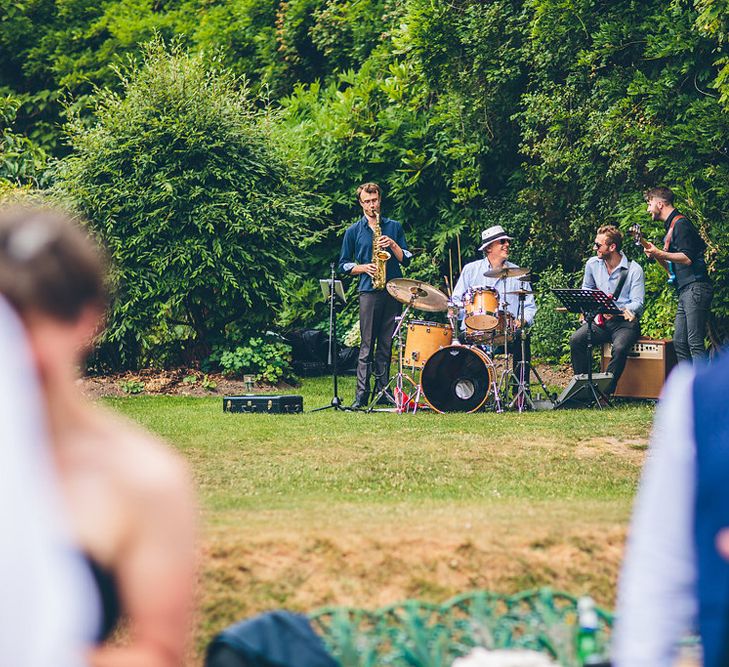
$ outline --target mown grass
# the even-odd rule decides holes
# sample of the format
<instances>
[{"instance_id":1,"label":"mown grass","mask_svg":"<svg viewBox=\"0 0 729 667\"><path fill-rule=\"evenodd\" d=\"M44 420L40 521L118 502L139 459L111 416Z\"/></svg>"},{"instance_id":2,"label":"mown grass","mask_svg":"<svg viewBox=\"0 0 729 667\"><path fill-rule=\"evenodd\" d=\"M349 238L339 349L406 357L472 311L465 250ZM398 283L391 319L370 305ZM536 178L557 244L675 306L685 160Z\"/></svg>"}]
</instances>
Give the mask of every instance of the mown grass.
<instances>
[{"instance_id":1,"label":"mown grass","mask_svg":"<svg viewBox=\"0 0 729 667\"><path fill-rule=\"evenodd\" d=\"M223 415L221 397L197 398L144 396L104 401L173 443L191 463L202 503L205 527L202 609L198 643L201 647L214 631L240 617L279 605L302 610L330 603L375 606L410 596L439 600L472 587L488 587L510 592L536 585L552 585L579 593L587 589L606 605L611 604L625 530L653 416L653 407L640 403L606 411L592 410L467 415L307 412L330 401L330 382L326 378L309 380L296 393L304 394L305 415ZM352 378L344 378L339 396L352 396Z\"/></svg>"}]
</instances>

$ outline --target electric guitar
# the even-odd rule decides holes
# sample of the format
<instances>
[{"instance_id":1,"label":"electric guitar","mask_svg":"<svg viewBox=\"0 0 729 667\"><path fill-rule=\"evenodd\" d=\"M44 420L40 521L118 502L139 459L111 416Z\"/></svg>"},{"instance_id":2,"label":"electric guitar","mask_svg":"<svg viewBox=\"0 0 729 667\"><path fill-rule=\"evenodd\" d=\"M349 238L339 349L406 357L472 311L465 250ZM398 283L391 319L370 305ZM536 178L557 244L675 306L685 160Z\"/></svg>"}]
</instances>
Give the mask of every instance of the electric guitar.
<instances>
[{"instance_id":1,"label":"electric guitar","mask_svg":"<svg viewBox=\"0 0 729 667\"><path fill-rule=\"evenodd\" d=\"M630 227L630 231L634 239L636 245L642 246L643 248L647 248L649 243L644 237L640 225L636 223ZM673 285L676 283L676 277L674 263L670 261L667 261L665 266L662 262L658 262L664 269L669 276L666 284Z\"/></svg>"},{"instance_id":2,"label":"electric guitar","mask_svg":"<svg viewBox=\"0 0 729 667\"><path fill-rule=\"evenodd\" d=\"M606 314L598 313L593 320L596 325L600 327L604 327L607 321L611 320L615 316L612 314ZM635 315L633 312L623 308L623 317L626 321L631 322L635 320ZM612 297L612 294L608 294L608 296Z\"/></svg>"}]
</instances>

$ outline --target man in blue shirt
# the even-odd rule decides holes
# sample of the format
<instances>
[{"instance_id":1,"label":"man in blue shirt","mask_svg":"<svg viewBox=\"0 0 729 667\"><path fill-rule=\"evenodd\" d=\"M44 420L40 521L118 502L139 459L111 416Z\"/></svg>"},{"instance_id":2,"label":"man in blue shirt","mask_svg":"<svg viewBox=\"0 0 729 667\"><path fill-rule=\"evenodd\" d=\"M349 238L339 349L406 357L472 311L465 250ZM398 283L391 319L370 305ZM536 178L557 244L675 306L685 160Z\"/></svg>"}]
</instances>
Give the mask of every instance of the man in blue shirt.
<instances>
[{"instance_id":1,"label":"man in blue shirt","mask_svg":"<svg viewBox=\"0 0 729 667\"><path fill-rule=\"evenodd\" d=\"M469 263L463 268L452 294L452 301L460 308L459 315L462 319L461 330L466 331L464 301L470 290L478 288L492 288L498 292L498 312L501 313L502 304L508 313L514 317L514 339L509 348L513 355L513 372L518 378L523 372L523 379L529 384L531 361L530 339L525 335L523 339L524 349L522 354L521 307L518 293L527 287L522 276L496 277L485 277L484 273L519 267L508 260L512 238L508 236L502 226L494 225L482 231L479 251L483 252L483 258ZM537 309L533 293L524 295L523 307L524 323L529 326L533 323Z\"/></svg>"},{"instance_id":2,"label":"man in blue shirt","mask_svg":"<svg viewBox=\"0 0 729 667\"><path fill-rule=\"evenodd\" d=\"M598 228L594 243L596 256L590 258L586 265L582 289L597 289L616 297L616 302L623 312L623 315L604 315L602 324L592 323L593 344L597 346L612 341L612 358L606 370L614 375L607 391L608 396L614 392L627 360L628 353L640 336L639 318L643 309L645 294L645 283L643 269L637 262L629 261L622 251L622 232L611 224ZM586 374L592 361L587 354L588 324L584 323L570 338L572 366L575 374Z\"/></svg>"},{"instance_id":3,"label":"man in blue shirt","mask_svg":"<svg viewBox=\"0 0 729 667\"><path fill-rule=\"evenodd\" d=\"M365 183L357 188L356 196L363 211L363 217L347 229L344 236L339 263L339 271L360 277L358 282L361 342L357 368L357 380L355 400L351 407L360 408L368 404L371 370L375 371L375 395L386 387L389 380L392 340L395 327L395 317L401 313L401 304L391 296L386 289L375 290L372 279L376 271L376 266L373 262L373 233L381 204L381 188L375 183ZM401 266L408 266L412 256L408 250L403 229L400 223L385 217L380 217L380 235L378 246L391 254L386 263L386 282L402 276Z\"/></svg>"}]
</instances>

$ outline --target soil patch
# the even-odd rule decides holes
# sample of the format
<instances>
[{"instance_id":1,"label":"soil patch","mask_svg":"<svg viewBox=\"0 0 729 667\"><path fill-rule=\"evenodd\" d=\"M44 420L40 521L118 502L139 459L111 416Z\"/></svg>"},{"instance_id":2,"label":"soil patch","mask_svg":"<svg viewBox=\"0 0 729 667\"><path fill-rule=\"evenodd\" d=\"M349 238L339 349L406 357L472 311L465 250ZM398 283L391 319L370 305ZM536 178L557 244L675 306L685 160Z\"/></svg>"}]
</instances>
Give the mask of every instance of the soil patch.
<instances>
[{"instance_id":1,"label":"soil patch","mask_svg":"<svg viewBox=\"0 0 729 667\"><path fill-rule=\"evenodd\" d=\"M77 381L83 394L89 398L116 397L126 396L134 394L192 396L229 395L239 395L253 392L258 393L288 391L294 388L284 383L275 387L262 384L255 384L252 390L243 380L230 378L220 373L212 373L206 374L196 369L179 368L166 370L149 369L104 375L83 377Z\"/></svg>"},{"instance_id":2,"label":"soil patch","mask_svg":"<svg viewBox=\"0 0 729 667\"><path fill-rule=\"evenodd\" d=\"M208 624L205 630L208 634L239 618L248 617L276 605L306 613L325 605L350 606L372 610L410 598L438 603L470 590L481 589L510 594L542 586L592 595L607 609L614 605L614 584L622 555L626 526L612 523L575 522L570 525L539 521L524 525L489 521L460 531L428 522L426 536L381 524L369 531L341 532L322 530L284 532L264 530L244 538L223 528L209 531L204 547L203 612Z\"/></svg>"},{"instance_id":3,"label":"soil patch","mask_svg":"<svg viewBox=\"0 0 729 667\"><path fill-rule=\"evenodd\" d=\"M120 397L132 394L159 395L195 396L239 395L251 393L251 388L242 380L228 377L220 373L212 373L206 374L196 369L184 368L166 370L148 369L103 375L87 376L77 380L82 393L89 398ZM534 365L542 379L548 387L565 387L573 376L570 366L542 364ZM288 392L296 388L285 383L275 386L256 383L252 389L253 393Z\"/></svg>"}]
</instances>

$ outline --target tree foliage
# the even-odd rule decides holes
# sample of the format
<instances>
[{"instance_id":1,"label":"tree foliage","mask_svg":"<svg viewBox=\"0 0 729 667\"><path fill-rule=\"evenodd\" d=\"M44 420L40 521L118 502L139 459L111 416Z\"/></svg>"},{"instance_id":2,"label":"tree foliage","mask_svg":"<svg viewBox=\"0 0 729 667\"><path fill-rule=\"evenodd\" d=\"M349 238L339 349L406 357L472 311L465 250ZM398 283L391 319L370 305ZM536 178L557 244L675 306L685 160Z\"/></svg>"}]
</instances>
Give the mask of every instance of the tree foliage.
<instances>
[{"instance_id":1,"label":"tree foliage","mask_svg":"<svg viewBox=\"0 0 729 667\"><path fill-rule=\"evenodd\" d=\"M281 161L302 166L303 188L321 201L321 217L312 219L301 271L280 276L287 296L277 315L286 324L322 324L325 308L316 304L317 282L337 255L343 230L359 215L352 191L363 180L377 180L385 186L385 214L403 222L410 245L423 248L408 274L443 286L443 276L457 271L459 245L463 263L475 258L480 229L502 223L515 237L514 258L545 277L544 290L555 276L575 281L590 253L594 230L601 224L643 224L653 241L663 232L647 218L641 192L660 183L676 190L679 208L697 224L709 247L708 258L715 289L714 317L729 319L729 73L727 0L490 0L455 0L446 4L423 0L234 0L230 2L123 0L18 3L0 0L0 87L21 101L14 130L63 157L58 138L60 99L66 96L76 111L75 132L89 122L88 100L95 98L94 83L126 95L111 66L124 54L139 59L140 46L155 30L165 37L175 34L206 70L224 69L248 79L259 107L274 106L281 114L269 114L268 135ZM644 264L649 283L644 332L664 336L671 333L675 299L656 266ZM357 315L349 310L343 314L342 332ZM644 263L640 250L627 244L628 255ZM543 349L559 349L558 340L544 341ZM175 127L171 114L163 120Z\"/></svg>"},{"instance_id":2,"label":"tree foliage","mask_svg":"<svg viewBox=\"0 0 729 667\"><path fill-rule=\"evenodd\" d=\"M68 128L73 153L58 166L56 190L88 218L107 246L117 269L118 294L105 339L124 355L116 363L132 364L153 353L159 358L168 342L188 341L197 353L209 351L211 343L269 326L281 301L282 274L297 267L297 245L306 236L308 220L316 214L316 207L295 188L296 174L284 161L269 136L272 120L267 113L255 110L247 92L231 76L209 70L200 57L187 55L178 48L167 51L159 40L147 48L143 63L120 72L122 92L103 91L98 95L93 126L76 116Z\"/></svg>"}]
</instances>

